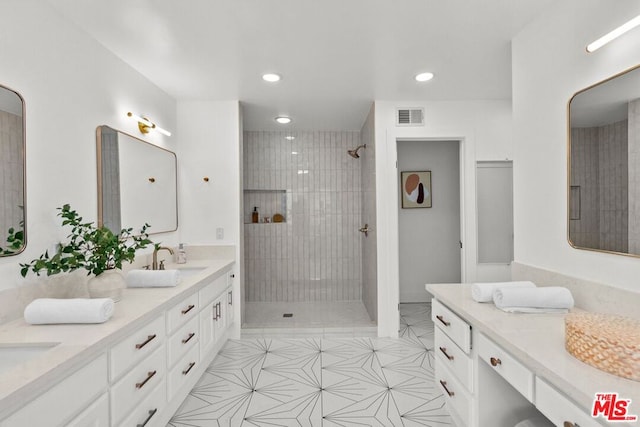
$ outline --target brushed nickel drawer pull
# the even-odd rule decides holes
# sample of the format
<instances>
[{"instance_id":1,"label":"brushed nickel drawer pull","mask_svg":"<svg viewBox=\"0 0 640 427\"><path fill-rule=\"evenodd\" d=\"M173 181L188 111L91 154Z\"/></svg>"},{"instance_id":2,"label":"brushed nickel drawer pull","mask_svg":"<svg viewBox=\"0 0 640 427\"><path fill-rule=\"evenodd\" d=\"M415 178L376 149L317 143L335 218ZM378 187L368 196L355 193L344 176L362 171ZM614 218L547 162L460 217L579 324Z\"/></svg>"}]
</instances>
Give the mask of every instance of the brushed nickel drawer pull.
<instances>
[{"instance_id":1,"label":"brushed nickel drawer pull","mask_svg":"<svg viewBox=\"0 0 640 427\"><path fill-rule=\"evenodd\" d=\"M448 354L446 350L446 348L440 347L439 346L439 350L446 356L449 361L454 360L454 357Z\"/></svg>"},{"instance_id":2,"label":"brushed nickel drawer pull","mask_svg":"<svg viewBox=\"0 0 640 427\"><path fill-rule=\"evenodd\" d=\"M437 315L436 317L440 322L446 326L450 326L450 322L448 322L444 320L442 315Z\"/></svg>"},{"instance_id":3,"label":"brushed nickel drawer pull","mask_svg":"<svg viewBox=\"0 0 640 427\"><path fill-rule=\"evenodd\" d=\"M229 305L233 305L233 293L234 292L230 291L228 293L228 303Z\"/></svg>"},{"instance_id":4,"label":"brushed nickel drawer pull","mask_svg":"<svg viewBox=\"0 0 640 427\"><path fill-rule=\"evenodd\" d=\"M145 427L147 424L156 413L158 409L156 408L152 410L149 410L148 412L148 416L142 424L137 424L136 427Z\"/></svg>"},{"instance_id":5,"label":"brushed nickel drawer pull","mask_svg":"<svg viewBox=\"0 0 640 427\"><path fill-rule=\"evenodd\" d=\"M181 311L182 314L184 315L191 311L194 307L195 309L195 305L191 304L192 305L189 305L187 309Z\"/></svg>"},{"instance_id":6,"label":"brushed nickel drawer pull","mask_svg":"<svg viewBox=\"0 0 640 427\"><path fill-rule=\"evenodd\" d=\"M445 385L448 384L444 381L442 380L438 381L440 382L442 386L445 390L447 394L451 397L452 397L456 394L453 392L448 390L447 386Z\"/></svg>"},{"instance_id":7,"label":"brushed nickel drawer pull","mask_svg":"<svg viewBox=\"0 0 640 427\"><path fill-rule=\"evenodd\" d=\"M501 360L499 358L491 357L490 360L491 365L494 367L495 367L502 364Z\"/></svg>"},{"instance_id":8,"label":"brushed nickel drawer pull","mask_svg":"<svg viewBox=\"0 0 640 427\"><path fill-rule=\"evenodd\" d=\"M187 369L182 371L183 376L184 375L187 375L190 371L195 365L195 362L191 362L188 366L188 368Z\"/></svg>"},{"instance_id":9,"label":"brushed nickel drawer pull","mask_svg":"<svg viewBox=\"0 0 640 427\"><path fill-rule=\"evenodd\" d=\"M145 380L139 383L136 383L135 386L137 389L141 389L157 372L156 370L152 371L149 371Z\"/></svg>"},{"instance_id":10,"label":"brushed nickel drawer pull","mask_svg":"<svg viewBox=\"0 0 640 427\"><path fill-rule=\"evenodd\" d=\"M187 338L182 340L182 343L185 344L189 342L195 335L195 333L190 333Z\"/></svg>"},{"instance_id":11,"label":"brushed nickel drawer pull","mask_svg":"<svg viewBox=\"0 0 640 427\"><path fill-rule=\"evenodd\" d=\"M141 343L135 345L136 350L137 349L140 349L147 345L149 342L156 338L156 334L152 334L154 335L149 335L145 341Z\"/></svg>"}]
</instances>

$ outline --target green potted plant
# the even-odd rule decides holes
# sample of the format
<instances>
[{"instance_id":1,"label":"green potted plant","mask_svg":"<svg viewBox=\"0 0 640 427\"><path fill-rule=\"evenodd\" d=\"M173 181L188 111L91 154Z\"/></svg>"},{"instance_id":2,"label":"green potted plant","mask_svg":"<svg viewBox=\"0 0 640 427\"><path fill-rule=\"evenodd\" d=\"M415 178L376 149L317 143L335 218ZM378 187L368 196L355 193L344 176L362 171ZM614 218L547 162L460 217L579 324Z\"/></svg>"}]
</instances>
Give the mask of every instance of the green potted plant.
<instances>
[{"instance_id":1,"label":"green potted plant","mask_svg":"<svg viewBox=\"0 0 640 427\"><path fill-rule=\"evenodd\" d=\"M68 242L60 244L55 254L51 255L47 251L29 263L21 264L21 273L24 278L30 271L39 276L43 271L48 276L64 272L69 272L83 268L87 270L89 275L93 275L88 284L90 297L109 297L119 301L125 283L121 273L122 266L125 261L129 263L133 262L137 250L145 248L153 243L148 237L147 229L151 226L144 223L138 234L134 234L132 228L122 229L117 235L105 227L98 227L92 222L83 222L83 218L67 204L59 208L58 216L63 217L62 225L71 227L71 232L68 236Z\"/></svg>"}]
</instances>

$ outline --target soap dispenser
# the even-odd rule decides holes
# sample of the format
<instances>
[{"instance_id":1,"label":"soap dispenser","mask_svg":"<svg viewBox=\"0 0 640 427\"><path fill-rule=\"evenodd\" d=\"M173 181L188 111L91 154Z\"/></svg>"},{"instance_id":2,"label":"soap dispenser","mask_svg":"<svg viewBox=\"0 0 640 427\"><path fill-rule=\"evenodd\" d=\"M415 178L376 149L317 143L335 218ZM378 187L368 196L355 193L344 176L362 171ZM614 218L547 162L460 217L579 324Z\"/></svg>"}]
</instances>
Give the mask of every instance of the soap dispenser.
<instances>
[{"instance_id":1,"label":"soap dispenser","mask_svg":"<svg viewBox=\"0 0 640 427\"><path fill-rule=\"evenodd\" d=\"M180 243L178 248L177 255L177 264L185 264L187 261L186 252L184 248L184 244Z\"/></svg>"},{"instance_id":2,"label":"soap dispenser","mask_svg":"<svg viewBox=\"0 0 640 427\"><path fill-rule=\"evenodd\" d=\"M252 223L258 223L259 221L259 216L258 207L254 207L254 211L252 213Z\"/></svg>"}]
</instances>

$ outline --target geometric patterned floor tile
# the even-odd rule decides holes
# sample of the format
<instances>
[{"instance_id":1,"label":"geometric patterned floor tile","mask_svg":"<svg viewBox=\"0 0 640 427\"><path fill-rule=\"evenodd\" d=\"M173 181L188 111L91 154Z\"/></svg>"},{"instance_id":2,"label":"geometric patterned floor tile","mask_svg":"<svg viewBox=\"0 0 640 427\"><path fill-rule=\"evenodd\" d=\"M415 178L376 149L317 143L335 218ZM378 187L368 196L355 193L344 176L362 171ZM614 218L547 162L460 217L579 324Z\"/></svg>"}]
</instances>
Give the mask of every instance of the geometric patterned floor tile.
<instances>
[{"instance_id":1,"label":"geometric patterned floor tile","mask_svg":"<svg viewBox=\"0 0 640 427\"><path fill-rule=\"evenodd\" d=\"M434 380L433 328L429 304L402 304L401 309L401 323L400 338L280 339L253 339L229 340L203 375L168 424L172 427L221 426L230 427L272 427L277 426L344 427L371 426L382 427L449 426L453 425L444 406L444 399Z\"/></svg>"}]
</instances>

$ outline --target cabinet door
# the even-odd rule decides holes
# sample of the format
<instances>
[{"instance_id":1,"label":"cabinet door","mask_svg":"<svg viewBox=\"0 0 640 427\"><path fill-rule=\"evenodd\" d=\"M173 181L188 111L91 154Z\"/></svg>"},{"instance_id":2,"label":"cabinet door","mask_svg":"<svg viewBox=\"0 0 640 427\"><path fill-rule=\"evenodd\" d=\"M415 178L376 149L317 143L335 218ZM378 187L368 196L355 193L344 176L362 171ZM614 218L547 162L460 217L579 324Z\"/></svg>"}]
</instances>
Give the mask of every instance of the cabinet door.
<instances>
[{"instance_id":1,"label":"cabinet door","mask_svg":"<svg viewBox=\"0 0 640 427\"><path fill-rule=\"evenodd\" d=\"M207 355L215 342L214 317L214 303L210 303L199 313L200 329L200 358L204 361L206 353Z\"/></svg>"},{"instance_id":2,"label":"cabinet door","mask_svg":"<svg viewBox=\"0 0 640 427\"><path fill-rule=\"evenodd\" d=\"M108 427L109 423L109 407L108 394L104 393L103 395L84 411L70 422L66 427Z\"/></svg>"}]
</instances>

